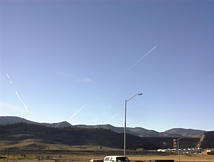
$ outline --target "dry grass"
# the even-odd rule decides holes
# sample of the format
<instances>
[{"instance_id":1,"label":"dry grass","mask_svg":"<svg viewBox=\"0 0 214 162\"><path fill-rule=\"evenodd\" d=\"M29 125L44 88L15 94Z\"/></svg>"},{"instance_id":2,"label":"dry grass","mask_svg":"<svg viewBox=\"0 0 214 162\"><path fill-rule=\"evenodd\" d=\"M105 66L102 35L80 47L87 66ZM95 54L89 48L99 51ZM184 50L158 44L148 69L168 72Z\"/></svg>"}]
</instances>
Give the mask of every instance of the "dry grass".
<instances>
[{"instance_id":1,"label":"dry grass","mask_svg":"<svg viewBox=\"0 0 214 162\"><path fill-rule=\"evenodd\" d=\"M84 162L88 161L93 158L98 159L103 159L105 156L119 154L123 152L123 149L118 149L105 147L95 146L71 146L59 144L48 144L40 143L40 141L38 141L27 139L29 140L25 140L20 143L13 144L5 142L0 142L0 147L1 149L14 148L14 147L19 148L25 147L32 144L42 145L45 150L25 152L19 151L14 152L10 152L9 157L7 153L0 155L0 156L4 156L11 160L27 160L38 159L42 160L57 159L68 159L74 161L80 161ZM147 160L158 160L169 159L173 160L178 161L178 156L175 154L162 154L154 152L151 152L133 151L128 154L129 159L134 161L136 160L140 161ZM180 156L181 162L214 162L214 155L191 154L189 155L185 154L187 155L182 155ZM65 152L63 153L59 151L65 150Z\"/></svg>"}]
</instances>

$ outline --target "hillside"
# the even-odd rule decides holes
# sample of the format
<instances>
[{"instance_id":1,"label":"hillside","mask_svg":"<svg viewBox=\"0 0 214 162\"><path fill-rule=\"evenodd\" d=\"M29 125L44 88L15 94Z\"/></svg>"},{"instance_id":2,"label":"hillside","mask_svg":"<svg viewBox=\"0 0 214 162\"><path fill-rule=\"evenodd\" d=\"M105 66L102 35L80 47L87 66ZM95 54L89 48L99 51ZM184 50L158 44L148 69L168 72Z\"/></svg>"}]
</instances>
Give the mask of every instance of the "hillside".
<instances>
[{"instance_id":1,"label":"hillside","mask_svg":"<svg viewBox=\"0 0 214 162\"><path fill-rule=\"evenodd\" d=\"M78 145L107 146L105 147L119 148L123 148L123 134L113 132L111 130L95 128L96 129L78 128L67 127L65 128L59 128L49 127L38 125L20 123L18 124L4 125L0 125L0 144L8 147L12 147L14 149L25 149L33 145L38 146L35 148L42 149L39 144L62 144L71 146ZM165 138L159 137L139 137L128 134L127 137L127 149L133 149L142 148L147 149L172 148L172 138L164 137ZM185 138L188 142L188 147L194 147L198 142L200 138ZM25 146L25 148L19 147L18 148L17 144L27 141L25 140L30 140L35 142ZM182 148L182 141L181 146Z\"/></svg>"},{"instance_id":2,"label":"hillside","mask_svg":"<svg viewBox=\"0 0 214 162\"><path fill-rule=\"evenodd\" d=\"M143 128L137 127L133 128L129 127L127 127L127 133L137 136L142 137L160 137L160 136L159 132L157 132L153 130L148 130ZM123 133L124 129L123 127L115 127L111 125L107 124L108 125L75 125L76 127L83 128L99 128L111 130L118 133Z\"/></svg>"},{"instance_id":3,"label":"hillside","mask_svg":"<svg viewBox=\"0 0 214 162\"><path fill-rule=\"evenodd\" d=\"M180 128L174 128L163 132L159 132L152 130L145 129L140 127L130 128L132 127L127 127L127 133L137 136L142 137L188 137L193 138L191 137L199 138L202 136L205 131L201 130L188 129ZM107 124L108 125L75 125L75 127L84 128L97 128L108 129L118 133L122 133L124 130L124 128L122 127L115 127L111 125Z\"/></svg>"},{"instance_id":4,"label":"hillside","mask_svg":"<svg viewBox=\"0 0 214 162\"><path fill-rule=\"evenodd\" d=\"M142 137L188 137L193 138L191 137L200 138L201 136L205 131L201 130L186 129L180 128L176 128L168 130L164 132L159 132L152 130L145 129L140 127L130 128L132 127L127 127L127 133L135 136ZM65 127L70 127L83 128L94 129L98 128L105 129L113 131L117 133L123 133L124 129L123 127L116 127L108 124L106 125L77 125L73 126L69 123L65 121L64 122L54 123L41 123L28 120L27 120L23 118L12 116L0 116L0 125L4 125L22 123L38 125L46 126L51 127L58 127L56 128Z\"/></svg>"},{"instance_id":5,"label":"hillside","mask_svg":"<svg viewBox=\"0 0 214 162\"><path fill-rule=\"evenodd\" d=\"M162 132L161 131L160 136L165 137L196 137L198 138L202 136L203 135L205 131L201 130L188 129L178 128L174 128L169 130L168 130L164 132Z\"/></svg>"},{"instance_id":6,"label":"hillside","mask_svg":"<svg viewBox=\"0 0 214 162\"><path fill-rule=\"evenodd\" d=\"M13 116L0 116L0 125L16 124L19 123L31 124L40 125L51 127L67 127L71 126L71 124L65 121L57 123L40 123L24 119L24 118Z\"/></svg>"}]
</instances>

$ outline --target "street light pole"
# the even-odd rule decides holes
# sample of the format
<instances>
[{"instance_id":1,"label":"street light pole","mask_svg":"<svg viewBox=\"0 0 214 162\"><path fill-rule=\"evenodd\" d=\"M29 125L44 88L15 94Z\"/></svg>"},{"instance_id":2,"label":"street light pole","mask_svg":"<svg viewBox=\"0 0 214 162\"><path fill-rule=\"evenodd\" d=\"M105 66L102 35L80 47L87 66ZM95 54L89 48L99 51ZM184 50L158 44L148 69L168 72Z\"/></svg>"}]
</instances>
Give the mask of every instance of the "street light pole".
<instances>
[{"instance_id":1,"label":"street light pole","mask_svg":"<svg viewBox=\"0 0 214 162\"><path fill-rule=\"evenodd\" d=\"M124 112L125 110L124 116L125 114L124 119L124 156L126 156L126 119L127 105L128 101L129 101L134 98L134 97L138 95L142 95L144 93L139 92L141 93L138 93L128 99L125 100L125 108Z\"/></svg>"},{"instance_id":2,"label":"street light pole","mask_svg":"<svg viewBox=\"0 0 214 162\"><path fill-rule=\"evenodd\" d=\"M126 118L127 104L127 100L125 100L125 111L124 124L124 156L126 156Z\"/></svg>"}]
</instances>

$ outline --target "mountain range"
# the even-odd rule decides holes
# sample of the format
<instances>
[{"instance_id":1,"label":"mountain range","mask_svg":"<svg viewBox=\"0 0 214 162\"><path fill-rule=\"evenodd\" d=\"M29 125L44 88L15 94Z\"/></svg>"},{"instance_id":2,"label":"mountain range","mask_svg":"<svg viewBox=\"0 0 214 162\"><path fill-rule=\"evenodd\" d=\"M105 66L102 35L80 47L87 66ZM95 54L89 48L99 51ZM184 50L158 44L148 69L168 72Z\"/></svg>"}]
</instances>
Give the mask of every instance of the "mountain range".
<instances>
[{"instance_id":1,"label":"mountain range","mask_svg":"<svg viewBox=\"0 0 214 162\"><path fill-rule=\"evenodd\" d=\"M162 132L158 132L153 130L149 130L144 128L138 127L130 128L132 127L127 127L127 133L130 134L141 137L190 137L199 138L203 135L205 131L203 130L190 129L178 128L169 129L169 130ZM83 128L99 128L111 130L118 133L123 133L124 129L123 127L116 127L106 124L108 125L75 125L76 127Z\"/></svg>"},{"instance_id":2,"label":"mountain range","mask_svg":"<svg viewBox=\"0 0 214 162\"><path fill-rule=\"evenodd\" d=\"M20 123L16 123L18 124L0 125L0 151L14 151L37 150L65 150L71 147L76 146L82 147L83 146L96 146L100 147L102 146L110 148L114 148L123 149L123 133L117 133L107 129L97 128L88 128L68 127L60 128L43 126L43 125ZM138 149L153 150L165 148L173 148L173 138L167 137L140 137L129 134L127 134L127 149L135 150ZM180 142L180 148L191 148L196 146L201 138L183 138Z\"/></svg>"},{"instance_id":3,"label":"mountain range","mask_svg":"<svg viewBox=\"0 0 214 162\"><path fill-rule=\"evenodd\" d=\"M97 128L110 130L117 133L123 133L124 128L122 127L116 127L108 124L104 125L72 125L66 121L61 122L57 123L41 123L28 120L26 120L26 119L14 116L0 116L0 125L7 125L21 123L36 125L44 126L49 127L60 128L69 127L82 128L95 129ZM169 130L163 132L159 132L152 130L144 129L146 128L137 127L131 128L133 127L127 127L127 133L135 136L142 137L188 137L199 138L203 135L205 131L203 130L190 129L178 128L169 129Z\"/></svg>"},{"instance_id":4,"label":"mountain range","mask_svg":"<svg viewBox=\"0 0 214 162\"><path fill-rule=\"evenodd\" d=\"M65 150L61 147L70 147L78 145L82 146L86 145L91 146L104 146L114 148L123 148L123 127L115 127L111 125L72 125L66 121L57 123L41 123L28 120L19 117L11 116L0 116L0 150L8 149L17 150L48 150L52 147L63 150ZM127 127L127 148L132 149L136 149L140 148L145 149L172 148L173 146L173 139L176 137L182 137L180 140L180 147L183 148L201 147L202 148L214 148L214 131L208 132L201 130L188 129L178 128L171 129L163 132L159 132L138 127L133 128Z\"/></svg>"}]
</instances>

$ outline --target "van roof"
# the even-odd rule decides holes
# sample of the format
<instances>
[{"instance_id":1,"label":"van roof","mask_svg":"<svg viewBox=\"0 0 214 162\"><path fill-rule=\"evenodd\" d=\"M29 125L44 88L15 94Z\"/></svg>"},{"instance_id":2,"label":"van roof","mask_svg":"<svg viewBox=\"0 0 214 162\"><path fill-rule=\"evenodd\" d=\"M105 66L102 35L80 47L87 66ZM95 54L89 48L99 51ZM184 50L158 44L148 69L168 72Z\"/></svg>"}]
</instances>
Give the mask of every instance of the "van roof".
<instances>
[{"instance_id":1,"label":"van roof","mask_svg":"<svg viewBox=\"0 0 214 162\"><path fill-rule=\"evenodd\" d=\"M120 156L121 155L118 156L114 156L116 155L112 156L104 156L107 157L127 157L122 155Z\"/></svg>"}]
</instances>

